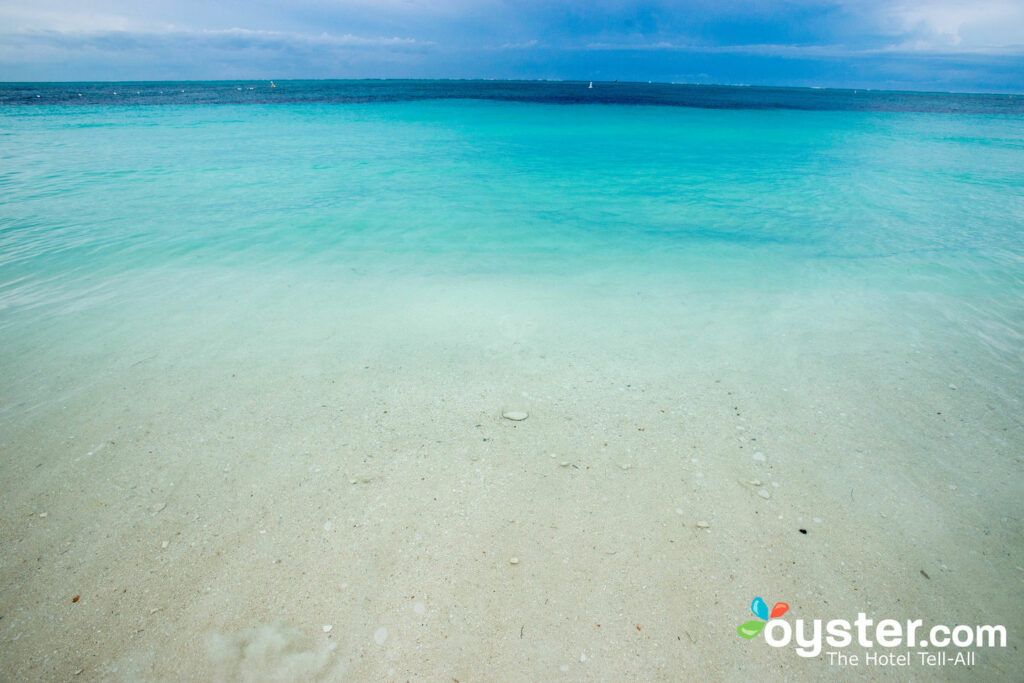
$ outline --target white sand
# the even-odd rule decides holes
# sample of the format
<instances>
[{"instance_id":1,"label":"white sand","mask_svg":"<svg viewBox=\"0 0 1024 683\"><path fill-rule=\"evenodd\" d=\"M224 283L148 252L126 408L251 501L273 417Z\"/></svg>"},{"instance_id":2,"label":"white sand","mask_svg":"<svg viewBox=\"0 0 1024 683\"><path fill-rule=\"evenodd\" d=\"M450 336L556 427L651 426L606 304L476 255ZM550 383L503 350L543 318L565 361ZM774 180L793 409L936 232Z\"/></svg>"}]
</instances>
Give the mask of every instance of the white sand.
<instances>
[{"instance_id":1,"label":"white sand","mask_svg":"<svg viewBox=\"0 0 1024 683\"><path fill-rule=\"evenodd\" d=\"M1019 676L1023 569L1021 357L993 349L964 318L946 319L877 292L735 292L653 283L633 292L591 281L556 287L540 277L505 283L482 278L473 286L443 281L321 280L315 286L211 285L217 296L151 295L146 309L115 304L5 333L3 404L0 416L0 659L5 680L615 680L877 678L993 680ZM1011 635L1006 650L980 649L974 669L839 669L735 634L755 596L791 604L789 619L920 618L927 624L1004 624ZM501 418L509 410L529 413L521 422Z\"/></svg>"}]
</instances>

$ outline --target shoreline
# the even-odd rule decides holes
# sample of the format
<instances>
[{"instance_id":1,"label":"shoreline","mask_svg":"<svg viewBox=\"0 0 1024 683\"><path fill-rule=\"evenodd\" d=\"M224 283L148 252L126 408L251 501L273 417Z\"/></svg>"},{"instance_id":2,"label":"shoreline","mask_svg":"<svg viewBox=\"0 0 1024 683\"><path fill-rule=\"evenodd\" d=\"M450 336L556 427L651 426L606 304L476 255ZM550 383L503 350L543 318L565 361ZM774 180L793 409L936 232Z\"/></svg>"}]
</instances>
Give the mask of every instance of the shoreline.
<instances>
[{"instance_id":1,"label":"shoreline","mask_svg":"<svg viewBox=\"0 0 1024 683\"><path fill-rule=\"evenodd\" d=\"M906 615L942 624L954 604L958 621L1024 627L1005 591L1019 580L1012 551L1020 532L1017 503L1020 431L1009 385L1000 399L980 379L997 375L988 354L950 355L942 341L872 305L834 310L828 296L761 295L776 304L721 313L663 291L654 299L538 289L428 287L394 288L372 303L323 282L298 297L280 288L199 305L160 303L141 325L110 315L135 333L113 347L99 331L68 342L82 352L71 375L49 380L67 387L90 387L5 417L4 450L21 456L4 464L5 621L13 676L64 677L81 668L84 679L284 677L666 677L708 665L724 676L749 675L767 664L785 676L836 675L823 660L801 660L787 650L763 652L734 634L754 595L790 603L794 619ZM1015 660L1010 650L981 653L977 667L994 675ZM818 320L815 328L793 328L789 317ZM510 409L529 413L521 423L501 418ZM41 395L61 396L43 381Z\"/></svg>"}]
</instances>

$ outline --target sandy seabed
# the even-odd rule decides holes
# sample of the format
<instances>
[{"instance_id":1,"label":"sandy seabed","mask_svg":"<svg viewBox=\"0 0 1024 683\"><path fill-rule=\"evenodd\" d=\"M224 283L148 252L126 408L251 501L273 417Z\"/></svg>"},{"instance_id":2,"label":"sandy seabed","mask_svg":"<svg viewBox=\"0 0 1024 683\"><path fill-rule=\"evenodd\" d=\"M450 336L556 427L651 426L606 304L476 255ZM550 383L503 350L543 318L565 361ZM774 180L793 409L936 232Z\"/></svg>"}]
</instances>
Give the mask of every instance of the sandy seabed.
<instances>
[{"instance_id":1,"label":"sandy seabed","mask_svg":"<svg viewBox=\"0 0 1024 683\"><path fill-rule=\"evenodd\" d=\"M657 283L630 289L594 282L554 285L537 276L508 283L361 279L284 287L260 282L216 286L217 295L151 297L147 306L101 305L5 328L0 421L0 675L6 680L495 680L1010 679L1020 675L1024 601L1022 372L1020 355L937 294L891 296L867 289L751 289ZM922 619L925 624L1002 624L1009 631L1007 648L979 648L973 667L842 667L737 636L755 596L791 605L786 619ZM509 410L529 413L521 422L501 417Z\"/></svg>"}]
</instances>

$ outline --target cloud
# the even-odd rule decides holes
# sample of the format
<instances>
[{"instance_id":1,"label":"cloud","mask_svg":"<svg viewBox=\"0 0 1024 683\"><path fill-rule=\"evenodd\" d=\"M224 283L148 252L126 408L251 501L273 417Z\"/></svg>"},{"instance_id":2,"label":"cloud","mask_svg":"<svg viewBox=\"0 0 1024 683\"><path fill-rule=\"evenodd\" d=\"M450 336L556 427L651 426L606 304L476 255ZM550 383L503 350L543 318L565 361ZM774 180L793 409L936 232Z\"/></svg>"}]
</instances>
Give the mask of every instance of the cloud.
<instances>
[{"instance_id":1,"label":"cloud","mask_svg":"<svg viewBox=\"0 0 1024 683\"><path fill-rule=\"evenodd\" d=\"M609 75L646 80L659 68L670 74L698 73L726 82L796 82L791 70L797 62L818 63L821 69L806 68L800 83L836 68L870 82L865 75L911 58L921 74L941 57L944 73L955 74L955 60L971 61L971 73L984 75L983 56L995 67L986 83L1022 83L1024 70L1024 0L713 0L288 0L249 0L232 4L205 0L90 0L87 13L79 0L0 0L0 80L275 77L433 77L596 78Z\"/></svg>"},{"instance_id":2,"label":"cloud","mask_svg":"<svg viewBox=\"0 0 1024 683\"><path fill-rule=\"evenodd\" d=\"M433 46L430 42L406 37L319 33L315 34L235 28L216 30L185 30L175 29L155 31L126 31L114 30L80 31L25 30L0 37L0 78L23 81L38 78L61 80L122 80L177 79L264 76L279 77L327 77L360 75L360 64L371 71L385 64L406 62Z\"/></svg>"},{"instance_id":3,"label":"cloud","mask_svg":"<svg viewBox=\"0 0 1024 683\"><path fill-rule=\"evenodd\" d=\"M535 39L529 41L513 43L514 42L505 43L501 45L501 49L511 49L516 50L529 49L537 46L539 42Z\"/></svg>"},{"instance_id":4,"label":"cloud","mask_svg":"<svg viewBox=\"0 0 1024 683\"><path fill-rule=\"evenodd\" d=\"M671 51L714 55L730 54L757 55L796 58L853 58L892 54L931 54L938 55L949 54L1007 56L1024 55L1024 44L980 48L962 47L944 49L922 41L907 41L876 48L854 48L839 44L827 45L771 44L706 45L665 41L650 43L588 43L585 49L599 51Z\"/></svg>"},{"instance_id":5,"label":"cloud","mask_svg":"<svg viewBox=\"0 0 1024 683\"><path fill-rule=\"evenodd\" d=\"M74 6L62 8L48 8L45 3L33 3L32 7L24 4L16 6L0 4L0 26L8 27L2 33L9 35L35 31L82 32L157 30L168 27L164 24L122 14L103 11L100 7L89 11L83 11Z\"/></svg>"},{"instance_id":6,"label":"cloud","mask_svg":"<svg viewBox=\"0 0 1024 683\"><path fill-rule=\"evenodd\" d=\"M701 22L665 21L671 14L661 14L660 30L652 33L609 34L585 43L587 49L606 51L624 50L696 52L710 54L743 54L803 58L856 58L866 56L909 53L943 55L1024 55L1024 3L1017 0L895 0L836 0L832 1L802 0L781 3L741 0L717 5L701 5L706 13L698 14Z\"/></svg>"},{"instance_id":7,"label":"cloud","mask_svg":"<svg viewBox=\"0 0 1024 683\"><path fill-rule=\"evenodd\" d=\"M1003 53L1009 50L1019 50L1024 39L1024 3L1001 0L978 0L968 3L937 0L928 2L897 2L890 6L881 8L879 14L881 20L897 27L903 40L895 45L907 50L941 52L980 52Z\"/></svg>"},{"instance_id":8,"label":"cloud","mask_svg":"<svg viewBox=\"0 0 1024 683\"><path fill-rule=\"evenodd\" d=\"M285 46L336 47L406 47L430 45L430 41L420 41L410 38L379 36L334 35L326 33L315 35L285 32L233 28L218 30L174 30L138 32L116 30L96 31L82 31L28 30L5 36L26 45L39 43L70 48L83 47L101 47L112 51L150 46L155 47L174 44L185 46L189 45L213 48L228 48L244 46L273 49Z\"/></svg>"}]
</instances>

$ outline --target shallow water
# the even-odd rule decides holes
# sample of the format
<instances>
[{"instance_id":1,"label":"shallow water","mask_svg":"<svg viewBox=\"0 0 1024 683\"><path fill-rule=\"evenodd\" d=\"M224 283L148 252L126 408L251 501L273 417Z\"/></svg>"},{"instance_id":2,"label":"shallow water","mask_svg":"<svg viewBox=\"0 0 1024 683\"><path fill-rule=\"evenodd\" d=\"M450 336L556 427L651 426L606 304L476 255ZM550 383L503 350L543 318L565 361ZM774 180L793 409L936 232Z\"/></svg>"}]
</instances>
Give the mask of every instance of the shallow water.
<instances>
[{"instance_id":1,"label":"shallow water","mask_svg":"<svg viewBox=\"0 0 1024 683\"><path fill-rule=\"evenodd\" d=\"M164 645L219 634L268 633L264 624L287 619L309 638L331 619L338 650L305 652L320 675L337 665L356 675L437 674L551 676L589 650L592 676L664 676L709 663L724 676L749 672L735 633L754 591L776 591L807 618L870 607L888 617L1007 624L1013 640L1024 624L1011 606L1020 602L1024 364L1024 114L1018 100L992 96L871 94L865 106L849 92L609 86L600 104L578 103L580 84L420 84L280 84L273 94L214 84L180 84L208 107L165 101L167 84L140 84L136 101L102 102L111 84L82 85L86 107L34 103L71 101L78 86L3 85L0 117L0 431L4 560L2 605L10 660L22 674L160 677L259 666L219 652L174 659ZM547 631L541 642L511 642L502 627L509 611L543 621L550 596L562 595L561 616L642 614L662 627L637 670L620 650L623 636ZM411 630L392 627L386 655L370 638L405 593L429 593L448 626L434 628L430 664L413 651ZM55 587L96 595L123 583L157 599L71 615L71 648L50 655ZM303 576L329 595L342 583L361 583L359 608L310 599ZM715 547L673 553L709 517ZM274 586L282 600L257 608L238 581ZM1020 662L1015 650L982 657L980 670L992 676ZM149 616L150 602L166 617L130 648L122 639ZM755 651L797 675L809 671L790 651ZM514 553L533 579L509 591L506 558ZM99 626L111 634L89 658L77 639ZM789 533L823 518L819 547ZM460 553L468 546L499 554L497 569ZM369 546L391 573L385 580L364 565ZM668 650L685 622L691 650ZM521 425L500 419L509 408L531 412ZM688 566L684 595L667 579ZM171 555L184 528L194 550ZM288 577L272 578L274 563L290 557ZM447 575L475 588L440 589ZM506 654L481 660L480 642ZM401 549L433 559L412 563Z\"/></svg>"}]
</instances>

